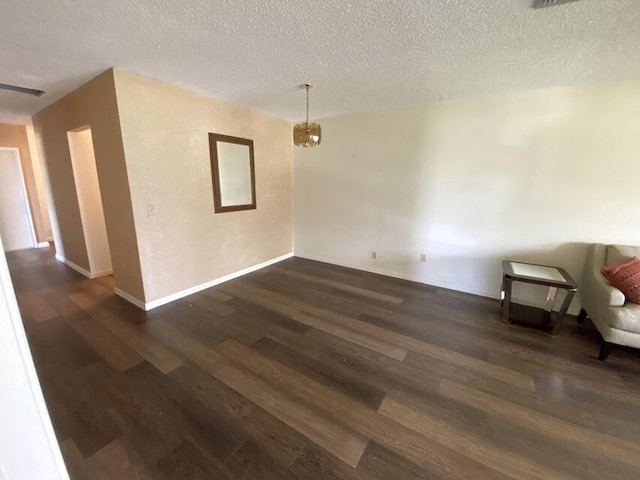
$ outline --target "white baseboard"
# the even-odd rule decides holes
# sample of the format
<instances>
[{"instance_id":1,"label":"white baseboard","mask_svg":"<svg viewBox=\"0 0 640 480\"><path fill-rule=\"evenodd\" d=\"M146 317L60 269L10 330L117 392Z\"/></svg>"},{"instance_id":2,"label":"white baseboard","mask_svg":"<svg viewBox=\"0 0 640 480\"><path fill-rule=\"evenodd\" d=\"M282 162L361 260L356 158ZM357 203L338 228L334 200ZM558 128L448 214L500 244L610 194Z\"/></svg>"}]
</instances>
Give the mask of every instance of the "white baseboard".
<instances>
[{"instance_id":1,"label":"white baseboard","mask_svg":"<svg viewBox=\"0 0 640 480\"><path fill-rule=\"evenodd\" d=\"M80 273L86 277L90 279L94 279L103 276L109 275L113 273L112 269L105 270L97 272L91 272L76 264L67 259L59 254L55 253L55 259L65 264L74 270Z\"/></svg>"},{"instance_id":2,"label":"white baseboard","mask_svg":"<svg viewBox=\"0 0 640 480\"><path fill-rule=\"evenodd\" d=\"M113 274L113 270L111 269L107 269L105 270L94 272L91 273L91 277L92 279Z\"/></svg>"},{"instance_id":3,"label":"white baseboard","mask_svg":"<svg viewBox=\"0 0 640 480\"><path fill-rule=\"evenodd\" d=\"M147 310L149 309L145 308L145 303L137 298L122 290L116 287L115 290L115 294L119 296L133 304L143 310Z\"/></svg>"},{"instance_id":4,"label":"white baseboard","mask_svg":"<svg viewBox=\"0 0 640 480\"><path fill-rule=\"evenodd\" d=\"M74 270L80 273L86 277L91 279L91 273L87 270L74 263L57 253L55 255L56 260L57 260L65 264Z\"/></svg>"},{"instance_id":5,"label":"white baseboard","mask_svg":"<svg viewBox=\"0 0 640 480\"><path fill-rule=\"evenodd\" d=\"M317 261L368 272L401 279L432 286L480 296L497 300L500 299L499 292L468 287L430 279L426 279L415 276L392 271L361 264L345 262L325 257L309 254L294 253L296 257ZM540 308L546 307L546 302L527 298L513 297L512 302L520 304ZM574 299L572 306L569 310L570 313L575 314L579 311L579 307ZM559 308L559 304L555 304L555 311Z\"/></svg>"},{"instance_id":6,"label":"white baseboard","mask_svg":"<svg viewBox=\"0 0 640 480\"><path fill-rule=\"evenodd\" d=\"M115 293L125 299L142 309L148 311L171 302L209 288L253 272L284 260L293 257L293 251L286 254L226 275L163 297L148 302L144 302L116 288Z\"/></svg>"},{"instance_id":7,"label":"white baseboard","mask_svg":"<svg viewBox=\"0 0 640 480\"><path fill-rule=\"evenodd\" d=\"M429 279L425 279L417 276L355 263L344 262L316 255L295 253L296 257L322 262L368 272L405 280L423 284L457 291L495 299L499 299L499 293L486 290L472 288Z\"/></svg>"},{"instance_id":8,"label":"white baseboard","mask_svg":"<svg viewBox=\"0 0 640 480\"><path fill-rule=\"evenodd\" d=\"M41 242L37 243L37 248L48 248L49 246L49 242Z\"/></svg>"}]
</instances>

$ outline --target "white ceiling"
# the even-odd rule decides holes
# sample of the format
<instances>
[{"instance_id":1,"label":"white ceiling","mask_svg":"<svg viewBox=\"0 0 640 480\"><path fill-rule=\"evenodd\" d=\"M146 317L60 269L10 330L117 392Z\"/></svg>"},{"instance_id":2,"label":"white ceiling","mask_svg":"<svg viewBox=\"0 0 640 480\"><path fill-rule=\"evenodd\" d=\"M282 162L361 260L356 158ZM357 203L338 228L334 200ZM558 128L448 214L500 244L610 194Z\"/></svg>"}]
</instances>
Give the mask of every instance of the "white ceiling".
<instances>
[{"instance_id":1,"label":"white ceiling","mask_svg":"<svg viewBox=\"0 0 640 480\"><path fill-rule=\"evenodd\" d=\"M0 117L30 115L113 65L293 120L304 117L304 93L295 87L308 80L317 86L311 91L312 117L394 107L435 100L555 86L594 83L640 78L640 0L585 0L539 10L526 8L530 0L127 0L3 0L0 9L0 81L48 91L41 99L10 93L0 93Z\"/></svg>"}]
</instances>

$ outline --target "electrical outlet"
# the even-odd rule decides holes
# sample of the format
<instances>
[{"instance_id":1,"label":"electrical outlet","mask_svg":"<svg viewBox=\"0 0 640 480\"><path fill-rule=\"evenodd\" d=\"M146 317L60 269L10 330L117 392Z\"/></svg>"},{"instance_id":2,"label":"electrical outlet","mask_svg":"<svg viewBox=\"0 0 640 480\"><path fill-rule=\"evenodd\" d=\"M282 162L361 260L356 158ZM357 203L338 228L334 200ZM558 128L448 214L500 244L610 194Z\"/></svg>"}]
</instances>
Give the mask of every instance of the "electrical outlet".
<instances>
[{"instance_id":1,"label":"electrical outlet","mask_svg":"<svg viewBox=\"0 0 640 480\"><path fill-rule=\"evenodd\" d=\"M423 253L421 253L420 256L420 262L426 262L427 260L427 255Z\"/></svg>"},{"instance_id":2,"label":"electrical outlet","mask_svg":"<svg viewBox=\"0 0 640 480\"><path fill-rule=\"evenodd\" d=\"M156 210L155 205L151 204L147 205L147 216L150 217L156 214Z\"/></svg>"},{"instance_id":3,"label":"electrical outlet","mask_svg":"<svg viewBox=\"0 0 640 480\"><path fill-rule=\"evenodd\" d=\"M378 256L378 253L375 251L374 250L371 254L371 258L375 260L377 260Z\"/></svg>"}]
</instances>

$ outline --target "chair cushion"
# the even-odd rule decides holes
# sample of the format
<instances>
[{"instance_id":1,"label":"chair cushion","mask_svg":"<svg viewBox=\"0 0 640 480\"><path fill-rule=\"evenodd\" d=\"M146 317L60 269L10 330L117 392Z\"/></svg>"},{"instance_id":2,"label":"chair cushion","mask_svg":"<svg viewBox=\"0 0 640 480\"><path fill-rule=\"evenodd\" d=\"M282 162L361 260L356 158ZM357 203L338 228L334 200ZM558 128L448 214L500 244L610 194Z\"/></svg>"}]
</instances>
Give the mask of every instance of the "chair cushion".
<instances>
[{"instance_id":1,"label":"chair cushion","mask_svg":"<svg viewBox=\"0 0 640 480\"><path fill-rule=\"evenodd\" d=\"M604 314L604 320L611 328L640 334L640 305L631 303L621 307L608 308Z\"/></svg>"},{"instance_id":2,"label":"chair cushion","mask_svg":"<svg viewBox=\"0 0 640 480\"><path fill-rule=\"evenodd\" d=\"M636 304L640 304L640 258L636 257L632 257L617 264L603 267L601 272L609 282L612 285L621 291L625 295L626 299Z\"/></svg>"},{"instance_id":3,"label":"chair cushion","mask_svg":"<svg viewBox=\"0 0 640 480\"><path fill-rule=\"evenodd\" d=\"M606 251L606 265L608 266L618 264L631 257L640 257L640 246L624 245L608 245Z\"/></svg>"}]
</instances>

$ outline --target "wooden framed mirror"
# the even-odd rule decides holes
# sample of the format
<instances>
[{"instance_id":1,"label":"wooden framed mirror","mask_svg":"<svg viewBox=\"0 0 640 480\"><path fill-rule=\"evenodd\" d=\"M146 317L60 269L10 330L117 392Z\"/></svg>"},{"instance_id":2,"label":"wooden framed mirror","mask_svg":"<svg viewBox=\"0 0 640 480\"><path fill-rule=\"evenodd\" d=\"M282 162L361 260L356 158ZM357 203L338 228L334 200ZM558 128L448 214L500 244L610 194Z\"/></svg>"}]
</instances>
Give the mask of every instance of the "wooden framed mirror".
<instances>
[{"instance_id":1,"label":"wooden framed mirror","mask_svg":"<svg viewBox=\"0 0 640 480\"><path fill-rule=\"evenodd\" d=\"M255 171L254 162L253 140L213 133L209 133L209 140L214 199L214 208L216 213L220 213L256 209Z\"/></svg>"}]
</instances>

